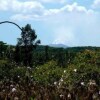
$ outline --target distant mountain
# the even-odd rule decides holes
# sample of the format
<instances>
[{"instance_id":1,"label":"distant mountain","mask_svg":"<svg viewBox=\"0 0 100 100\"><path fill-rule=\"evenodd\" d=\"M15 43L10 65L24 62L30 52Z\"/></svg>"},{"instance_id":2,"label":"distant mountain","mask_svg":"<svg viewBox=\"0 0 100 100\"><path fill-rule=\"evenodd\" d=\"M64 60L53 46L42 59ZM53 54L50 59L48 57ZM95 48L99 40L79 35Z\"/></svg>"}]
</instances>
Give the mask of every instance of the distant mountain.
<instances>
[{"instance_id":1,"label":"distant mountain","mask_svg":"<svg viewBox=\"0 0 100 100\"><path fill-rule=\"evenodd\" d=\"M48 46L58 48L67 48L69 47L63 44L51 44Z\"/></svg>"}]
</instances>

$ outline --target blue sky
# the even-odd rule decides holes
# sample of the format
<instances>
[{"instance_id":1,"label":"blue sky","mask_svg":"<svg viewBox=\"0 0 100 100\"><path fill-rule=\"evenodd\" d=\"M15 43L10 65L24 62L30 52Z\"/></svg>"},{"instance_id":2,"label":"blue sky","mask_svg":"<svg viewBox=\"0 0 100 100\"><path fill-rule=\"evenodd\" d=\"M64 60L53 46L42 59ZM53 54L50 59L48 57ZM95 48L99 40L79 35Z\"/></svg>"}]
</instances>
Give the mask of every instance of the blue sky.
<instances>
[{"instance_id":1,"label":"blue sky","mask_svg":"<svg viewBox=\"0 0 100 100\"><path fill-rule=\"evenodd\" d=\"M37 34L39 39L41 40L41 44L50 44L55 43L53 44L62 43L69 46L100 46L100 0L0 0L0 22L5 21L5 20L12 21L16 23L22 27L24 27L27 23L31 24L32 28L36 30L36 34ZM0 26L0 41L3 41L8 43L9 44L16 44L17 42L17 38L20 37L20 30L13 25L9 24L3 24L1 25Z\"/></svg>"}]
</instances>

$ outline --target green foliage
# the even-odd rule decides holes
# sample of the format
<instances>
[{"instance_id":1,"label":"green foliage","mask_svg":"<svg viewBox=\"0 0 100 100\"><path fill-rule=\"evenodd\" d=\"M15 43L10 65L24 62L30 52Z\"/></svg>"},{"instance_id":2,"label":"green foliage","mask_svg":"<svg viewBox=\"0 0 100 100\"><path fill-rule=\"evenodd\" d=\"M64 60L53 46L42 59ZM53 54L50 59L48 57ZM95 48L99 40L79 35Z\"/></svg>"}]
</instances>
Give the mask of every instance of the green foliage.
<instances>
[{"instance_id":1,"label":"green foliage","mask_svg":"<svg viewBox=\"0 0 100 100\"><path fill-rule=\"evenodd\" d=\"M27 24L26 26L22 28L21 38L18 38L18 45L26 46L29 45L37 44L38 42L37 40L35 43L35 41L37 37L36 33L35 35L35 30L31 28L31 25Z\"/></svg>"},{"instance_id":2,"label":"green foliage","mask_svg":"<svg viewBox=\"0 0 100 100\"><path fill-rule=\"evenodd\" d=\"M25 77L25 75L27 68L23 67L16 67L10 70L10 72L12 77L19 77L17 76L21 77Z\"/></svg>"},{"instance_id":3,"label":"green foliage","mask_svg":"<svg viewBox=\"0 0 100 100\"><path fill-rule=\"evenodd\" d=\"M64 79L64 83L67 85L68 85L69 88L73 88L79 85L80 84L82 83L80 82L84 82L86 86L88 84L89 80L95 80L98 86L100 86L100 66L97 65L97 59L99 56L99 51L98 53L94 51L86 50L85 51L77 53L77 54L72 64L71 64L65 69L66 71L66 73L64 73L62 78Z\"/></svg>"},{"instance_id":4,"label":"green foliage","mask_svg":"<svg viewBox=\"0 0 100 100\"><path fill-rule=\"evenodd\" d=\"M18 49L17 48L19 47L16 48L16 54L14 55L21 56L23 64L26 66L32 66L33 54L33 49L36 48L37 45L40 44L40 40L37 40L36 42L37 36L34 29L31 28L31 25L27 24L26 26L22 28L21 38L18 38L18 41L17 46L19 46L20 46L21 50L19 51L17 51ZM18 61L18 57L14 57L17 58ZM18 55L21 54L23 55Z\"/></svg>"},{"instance_id":5,"label":"green foliage","mask_svg":"<svg viewBox=\"0 0 100 100\"><path fill-rule=\"evenodd\" d=\"M7 47L6 43L5 43L1 41L0 42L0 58L4 58L5 56Z\"/></svg>"},{"instance_id":6,"label":"green foliage","mask_svg":"<svg viewBox=\"0 0 100 100\"><path fill-rule=\"evenodd\" d=\"M0 80L3 80L5 77L11 79L12 77L14 81L18 80L18 75L20 78L21 81L22 79L25 83L26 81L26 79L31 81L31 78L35 82L41 85L54 85L54 82L57 82L58 87L63 87L61 86L66 85L69 90L70 90L75 87L80 86L78 85L82 83L80 82L84 82L85 86L87 86L87 85L90 80L95 80L98 86L100 86L100 50L92 50L86 49L80 52L68 51L63 49L59 49L59 50L55 52L55 50L51 48L47 49L45 53L45 49L45 48L43 49L42 46L38 53L38 50L39 48L36 49L37 51L34 51L37 53L34 53L34 64L32 68L31 66L31 69L26 67L23 65L19 65L12 61L9 61L9 59L0 60ZM48 56L49 60L47 61L45 61L45 56L48 52ZM60 65L63 61L65 65L66 66ZM41 50L44 50L43 52ZM21 49L20 47L19 49ZM52 56L54 57L51 57Z\"/></svg>"},{"instance_id":7,"label":"green foliage","mask_svg":"<svg viewBox=\"0 0 100 100\"><path fill-rule=\"evenodd\" d=\"M36 67L36 70L35 68L33 72L33 76L35 80L36 81L37 81L41 84L47 84L45 85L49 84L53 84L54 82L59 80L62 74L63 70L63 69L57 66L56 62L52 61L49 62L41 66Z\"/></svg>"}]
</instances>

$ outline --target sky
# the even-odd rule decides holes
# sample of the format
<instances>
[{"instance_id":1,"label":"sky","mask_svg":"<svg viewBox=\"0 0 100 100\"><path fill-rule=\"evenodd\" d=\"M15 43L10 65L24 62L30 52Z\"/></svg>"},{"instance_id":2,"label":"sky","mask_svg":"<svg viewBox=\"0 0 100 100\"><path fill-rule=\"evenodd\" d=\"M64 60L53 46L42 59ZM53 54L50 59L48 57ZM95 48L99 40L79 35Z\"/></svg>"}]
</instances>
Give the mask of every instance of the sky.
<instances>
[{"instance_id":1,"label":"sky","mask_svg":"<svg viewBox=\"0 0 100 100\"><path fill-rule=\"evenodd\" d=\"M17 23L20 27L24 27L27 24L31 24L31 26L34 30L35 29L38 39L42 40L41 41L41 44L45 45L52 44L64 44L68 46L100 46L100 0L0 0L0 22L5 21L11 21ZM17 38L21 37L20 36L21 31L15 26L14 25L5 23L6 24L0 24L0 41L3 41L9 44L14 44L14 46L17 42Z\"/></svg>"}]
</instances>

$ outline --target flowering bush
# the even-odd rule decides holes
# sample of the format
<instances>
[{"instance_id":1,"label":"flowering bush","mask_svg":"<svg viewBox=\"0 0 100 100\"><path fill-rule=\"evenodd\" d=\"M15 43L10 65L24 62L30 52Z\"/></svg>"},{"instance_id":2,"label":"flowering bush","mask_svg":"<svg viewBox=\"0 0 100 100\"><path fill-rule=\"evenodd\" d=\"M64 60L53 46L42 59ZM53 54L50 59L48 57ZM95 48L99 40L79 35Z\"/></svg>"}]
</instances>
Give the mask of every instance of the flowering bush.
<instances>
[{"instance_id":1,"label":"flowering bush","mask_svg":"<svg viewBox=\"0 0 100 100\"><path fill-rule=\"evenodd\" d=\"M30 97L30 100L32 100L36 99L41 100L41 98L44 100L66 100L66 98L71 100L75 100L75 98L78 98L78 100L83 100L83 98L89 100L92 98L94 99L92 100L98 100L96 99L100 98L100 73L99 56L99 52L97 53L93 51L85 50L85 51L77 53L76 56L73 61L64 67L62 66L58 66L57 62L55 61L49 61L43 65L39 65L35 67L30 67L28 66L26 67L22 65L19 66L19 65L12 61L7 60L9 59L4 60L0 60L0 100L4 100L5 98L18 99L18 98L21 100L28 100Z\"/></svg>"},{"instance_id":2,"label":"flowering bush","mask_svg":"<svg viewBox=\"0 0 100 100\"><path fill-rule=\"evenodd\" d=\"M59 67L60 66L57 66L56 62L52 61L49 62L41 66L36 67L36 69L34 69L33 74L34 80L40 82L38 83L47 84L45 85L50 84L54 84L54 82L59 80L62 75L63 71L63 68Z\"/></svg>"}]
</instances>

